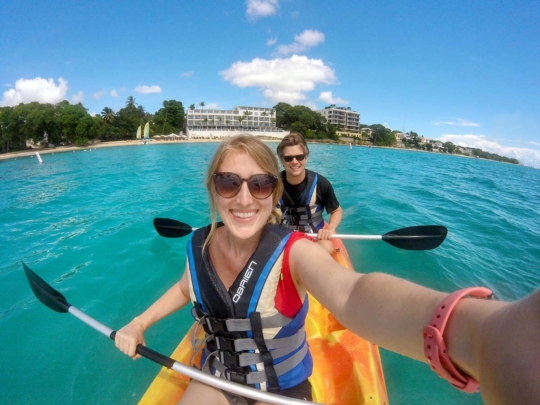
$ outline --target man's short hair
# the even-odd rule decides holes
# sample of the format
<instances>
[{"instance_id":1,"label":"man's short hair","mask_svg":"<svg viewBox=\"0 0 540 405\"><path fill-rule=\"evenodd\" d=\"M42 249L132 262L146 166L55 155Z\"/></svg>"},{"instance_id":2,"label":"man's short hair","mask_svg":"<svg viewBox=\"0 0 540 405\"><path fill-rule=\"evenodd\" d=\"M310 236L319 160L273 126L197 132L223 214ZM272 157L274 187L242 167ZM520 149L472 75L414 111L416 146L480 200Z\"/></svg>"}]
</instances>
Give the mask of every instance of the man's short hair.
<instances>
[{"instance_id":1,"label":"man's short hair","mask_svg":"<svg viewBox=\"0 0 540 405\"><path fill-rule=\"evenodd\" d=\"M276 149L278 157L281 158L282 156L283 150L287 147L299 145L303 146L304 154L309 155L309 150L306 142L304 138L301 134L297 133L291 133L285 136L279 144Z\"/></svg>"}]
</instances>

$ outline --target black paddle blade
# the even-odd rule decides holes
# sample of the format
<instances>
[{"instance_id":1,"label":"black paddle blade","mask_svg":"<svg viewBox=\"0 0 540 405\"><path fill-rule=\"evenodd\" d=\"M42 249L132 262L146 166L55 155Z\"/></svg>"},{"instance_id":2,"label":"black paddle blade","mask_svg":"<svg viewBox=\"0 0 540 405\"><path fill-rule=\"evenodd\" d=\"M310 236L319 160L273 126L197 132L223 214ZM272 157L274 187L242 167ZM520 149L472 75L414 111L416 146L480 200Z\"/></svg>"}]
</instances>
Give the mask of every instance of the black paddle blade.
<instances>
[{"instance_id":1,"label":"black paddle blade","mask_svg":"<svg viewBox=\"0 0 540 405\"><path fill-rule=\"evenodd\" d=\"M416 226L404 228L386 233L382 236L382 240L396 247L407 250L430 250L438 247L443 242L447 235L447 228L443 226L433 225L426 225L424 226Z\"/></svg>"},{"instance_id":2,"label":"black paddle blade","mask_svg":"<svg viewBox=\"0 0 540 405\"><path fill-rule=\"evenodd\" d=\"M22 262L21 262L29 282L31 288L36 297L45 305L56 312L64 313L68 312L70 305L66 300L64 296L54 289Z\"/></svg>"},{"instance_id":3,"label":"black paddle blade","mask_svg":"<svg viewBox=\"0 0 540 405\"><path fill-rule=\"evenodd\" d=\"M164 237L171 238L176 238L185 236L191 233L193 229L190 225L181 222L173 219L163 218L153 218L154 226L159 235Z\"/></svg>"}]
</instances>

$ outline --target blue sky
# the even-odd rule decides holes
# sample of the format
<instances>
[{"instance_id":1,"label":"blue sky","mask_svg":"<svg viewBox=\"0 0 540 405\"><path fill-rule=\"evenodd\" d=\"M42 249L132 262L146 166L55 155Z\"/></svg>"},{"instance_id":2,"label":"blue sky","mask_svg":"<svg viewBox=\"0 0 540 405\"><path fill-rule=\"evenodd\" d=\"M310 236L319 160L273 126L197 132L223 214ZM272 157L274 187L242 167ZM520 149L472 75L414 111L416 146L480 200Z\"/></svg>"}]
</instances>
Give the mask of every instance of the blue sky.
<instances>
[{"instance_id":1,"label":"blue sky","mask_svg":"<svg viewBox=\"0 0 540 405\"><path fill-rule=\"evenodd\" d=\"M362 124L384 124L393 129L417 132L421 135L517 158L527 165L540 168L540 1L386 1L255 0L243 1L212 0L172 1L10 1L0 2L0 62L1 106L33 101L56 103L64 99L83 103L90 113L99 113L105 108L122 109L128 96L134 96L137 103L153 114L164 100L180 100L186 107L204 102L206 108L229 109L237 105L270 107L281 101L320 109L332 103L359 111Z\"/></svg>"}]
</instances>

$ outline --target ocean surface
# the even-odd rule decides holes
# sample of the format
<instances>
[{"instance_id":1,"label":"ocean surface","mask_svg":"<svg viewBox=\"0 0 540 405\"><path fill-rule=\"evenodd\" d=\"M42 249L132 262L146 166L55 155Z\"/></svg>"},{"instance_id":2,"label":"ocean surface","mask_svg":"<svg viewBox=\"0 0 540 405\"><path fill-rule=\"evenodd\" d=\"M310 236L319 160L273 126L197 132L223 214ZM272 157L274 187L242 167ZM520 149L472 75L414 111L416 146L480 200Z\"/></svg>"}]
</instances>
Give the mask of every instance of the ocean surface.
<instances>
[{"instance_id":1,"label":"ocean surface","mask_svg":"<svg viewBox=\"0 0 540 405\"><path fill-rule=\"evenodd\" d=\"M21 260L64 295L70 303L113 329L119 329L142 311L178 280L184 270L186 239L166 239L157 235L152 224L153 217L175 218L198 228L210 222L203 179L207 165L218 143L158 144L88 150L43 155L43 165L33 157L0 161L0 365L0 404L89 404L136 404L160 367L145 359L134 361L119 353L111 341L69 314L59 314L43 306L32 293L22 270ZM382 271L448 292L465 286L482 285L493 289L500 299L515 300L540 287L540 170L483 160L402 150L312 144L308 167L325 175L332 183L344 211L344 220L338 229L341 234L382 234L405 226L437 224L449 227L448 239L437 249L423 252L403 251L380 241L344 241L357 272ZM422 364L381 349L390 404L482 404L481 397L457 392ZM165 354L171 353L192 322L188 310L183 310L153 326L146 334L147 346Z\"/></svg>"}]
</instances>

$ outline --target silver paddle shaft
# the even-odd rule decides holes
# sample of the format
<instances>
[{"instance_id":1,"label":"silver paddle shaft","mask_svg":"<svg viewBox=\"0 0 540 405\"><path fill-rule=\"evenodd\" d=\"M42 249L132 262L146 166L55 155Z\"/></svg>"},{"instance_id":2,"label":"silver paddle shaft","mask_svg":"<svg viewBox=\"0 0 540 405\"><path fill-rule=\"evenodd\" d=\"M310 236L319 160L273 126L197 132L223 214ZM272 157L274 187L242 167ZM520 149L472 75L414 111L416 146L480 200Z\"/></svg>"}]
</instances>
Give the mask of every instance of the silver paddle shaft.
<instances>
[{"instance_id":1,"label":"silver paddle shaft","mask_svg":"<svg viewBox=\"0 0 540 405\"><path fill-rule=\"evenodd\" d=\"M330 237L333 238L343 239L356 240L382 240L382 235L365 235L343 234L335 234ZM305 234L311 237L317 237L317 234L313 233L307 233Z\"/></svg>"},{"instance_id":2,"label":"silver paddle shaft","mask_svg":"<svg viewBox=\"0 0 540 405\"><path fill-rule=\"evenodd\" d=\"M282 396L262 391L207 374L197 369L167 358L170 362L174 362L170 368L175 371L203 383L222 390L235 394L271 404L280 405L317 405L316 403L303 400L295 399ZM71 305L67 311L94 329L109 337L115 331L91 317Z\"/></svg>"}]
</instances>

